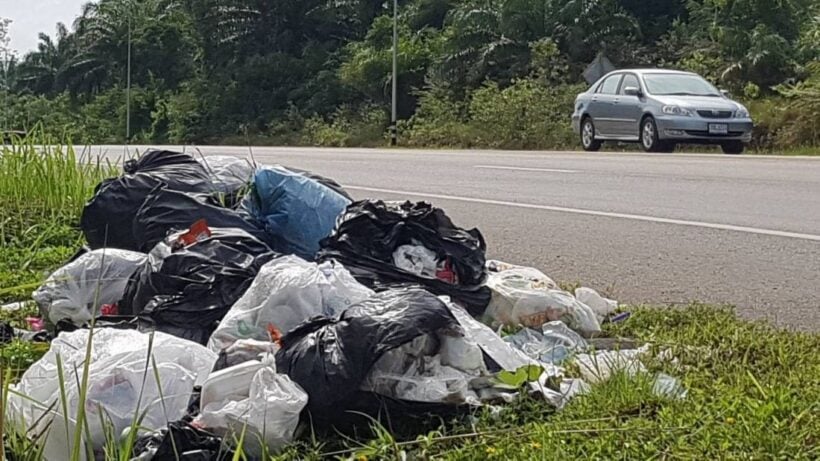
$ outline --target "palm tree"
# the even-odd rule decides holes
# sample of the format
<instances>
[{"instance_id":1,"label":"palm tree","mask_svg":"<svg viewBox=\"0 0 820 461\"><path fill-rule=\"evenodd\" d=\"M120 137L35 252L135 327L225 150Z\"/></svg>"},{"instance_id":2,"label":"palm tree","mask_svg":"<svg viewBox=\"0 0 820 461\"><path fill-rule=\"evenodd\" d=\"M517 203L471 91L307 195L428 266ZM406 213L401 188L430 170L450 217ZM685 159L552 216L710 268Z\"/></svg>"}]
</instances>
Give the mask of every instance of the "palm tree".
<instances>
[{"instance_id":1,"label":"palm tree","mask_svg":"<svg viewBox=\"0 0 820 461\"><path fill-rule=\"evenodd\" d=\"M71 49L71 37L67 28L63 23L58 23L56 29L56 41L44 33L39 33L39 41L37 50L26 54L18 69L19 75L17 85L36 94L53 94L61 91L60 80L60 75L70 59Z\"/></svg>"}]
</instances>

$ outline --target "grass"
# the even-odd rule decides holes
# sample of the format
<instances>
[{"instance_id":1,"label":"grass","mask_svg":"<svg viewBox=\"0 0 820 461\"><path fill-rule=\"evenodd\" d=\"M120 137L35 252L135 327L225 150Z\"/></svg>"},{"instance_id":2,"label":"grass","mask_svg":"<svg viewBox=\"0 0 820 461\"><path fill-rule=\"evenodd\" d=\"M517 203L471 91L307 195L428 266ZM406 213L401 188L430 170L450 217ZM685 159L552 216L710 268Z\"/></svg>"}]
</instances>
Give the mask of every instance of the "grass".
<instances>
[{"instance_id":1,"label":"grass","mask_svg":"<svg viewBox=\"0 0 820 461\"><path fill-rule=\"evenodd\" d=\"M300 440L272 459L436 459L451 460L502 459L819 459L820 451L820 335L779 330L766 324L739 320L731 308L698 304L679 309L633 307L630 320L605 327L608 335L636 338L653 346L644 361L651 373L662 372L679 378L689 393L683 401L660 397L653 392L650 375L629 376L618 374L557 412L540 402L527 397L498 411L483 410L465 419L442 421L434 419L412 431L391 431L374 420L372 434L352 439L337 436L320 438L307 426ZM82 242L77 224L81 207L99 179L112 173L106 165L82 162L80 167L67 162L71 150L63 149L40 154L29 141L14 148L0 148L0 197L6 211L0 230L0 301L23 301L44 277L70 257ZM0 363L4 404L10 382L44 353L45 346L16 341L0 347ZM3 446L12 459L42 460L42 444L7 426ZM132 437L107 445L107 459L128 459ZM0 311L0 319L22 328L33 311L30 307L17 311ZM82 369L65 371L65 379L84 381ZM157 379L157 366L145 364L145 379ZM71 438L78 440L85 425L79 424ZM75 460L83 447L75 444L73 456ZM134 415L134 428L140 415Z\"/></svg>"}]
</instances>

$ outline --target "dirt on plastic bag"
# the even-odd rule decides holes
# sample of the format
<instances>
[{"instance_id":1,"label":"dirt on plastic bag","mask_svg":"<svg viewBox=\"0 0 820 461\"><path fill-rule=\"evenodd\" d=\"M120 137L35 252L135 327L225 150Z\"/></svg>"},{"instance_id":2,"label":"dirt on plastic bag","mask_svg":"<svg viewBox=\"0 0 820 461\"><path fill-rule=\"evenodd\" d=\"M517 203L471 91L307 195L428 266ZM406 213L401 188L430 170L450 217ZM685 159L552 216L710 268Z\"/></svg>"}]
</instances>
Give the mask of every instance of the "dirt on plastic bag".
<instances>
[{"instance_id":1,"label":"dirt on plastic bag","mask_svg":"<svg viewBox=\"0 0 820 461\"><path fill-rule=\"evenodd\" d=\"M105 247L139 251L140 247L133 228L134 218L148 195L159 186L164 186L171 190L191 193L212 194L215 188L208 173L192 156L182 153L158 150L150 150L138 159L125 162L122 176L106 179L96 187L94 195L85 206L81 218L81 227L90 247L94 249Z\"/></svg>"},{"instance_id":2,"label":"dirt on plastic bag","mask_svg":"<svg viewBox=\"0 0 820 461\"><path fill-rule=\"evenodd\" d=\"M455 300L465 304L473 315L481 315L490 300L490 291L483 285L485 278L484 268L486 245L478 229L466 230L456 227L444 211L424 202L386 202L378 200L365 200L352 203L340 217L333 234L321 242L322 248L318 255L319 259L335 259L343 264L359 281L377 290L408 283L422 285L434 294L447 295ZM440 263L448 265L447 277L428 277L399 268L395 265L394 254L402 245L420 245L435 253Z\"/></svg>"},{"instance_id":3,"label":"dirt on plastic bag","mask_svg":"<svg viewBox=\"0 0 820 461\"><path fill-rule=\"evenodd\" d=\"M209 341L210 350L221 351L240 339L271 340L278 335L284 335L302 323L316 316L334 317L353 304L363 301L373 295L373 291L358 283L343 266L330 260L321 264L308 262L296 256L282 256L271 261L263 266L247 291L233 306L221 322Z\"/></svg>"},{"instance_id":4,"label":"dirt on plastic bag","mask_svg":"<svg viewBox=\"0 0 820 461\"><path fill-rule=\"evenodd\" d=\"M111 248L94 250L83 255L52 273L44 283L32 295L38 305L41 315L55 325L62 320L67 320L78 326L88 323L95 317L100 315L102 306L115 304L122 298L129 280L132 276L147 260L147 254Z\"/></svg>"},{"instance_id":5,"label":"dirt on plastic bag","mask_svg":"<svg viewBox=\"0 0 820 461\"><path fill-rule=\"evenodd\" d=\"M155 333L152 341L150 335L135 331L101 328L95 330L92 342L86 404L86 418L90 444L99 452L107 442L102 422L105 418L117 435L130 426L135 414L144 415L140 425L150 430L157 429L185 415L192 389L197 381L206 377L217 356L202 346L162 333ZM51 425L45 444L45 459L50 460L62 460L71 449L71 440L66 440L66 430L73 435L80 392L74 373L84 367L89 330L79 330L71 333L63 333L52 342L49 352L25 372L9 398L9 420L23 425L34 434L41 434ZM61 402L62 391L58 372L58 354L63 368L66 402ZM69 427L65 428L64 405L68 410ZM150 363L145 363L149 356L149 343L151 354Z\"/></svg>"},{"instance_id":6,"label":"dirt on plastic bag","mask_svg":"<svg viewBox=\"0 0 820 461\"><path fill-rule=\"evenodd\" d=\"M418 288L407 288L377 293L366 300L352 306L335 318L317 318L296 328L283 338L283 348L276 353L276 362L278 371L286 374L305 390L309 396L308 407L313 422L319 424L336 419L349 408L350 399L358 390L374 365L384 353L401 346L421 336L455 324L455 320L444 302L428 292Z\"/></svg>"},{"instance_id":7,"label":"dirt on plastic bag","mask_svg":"<svg viewBox=\"0 0 820 461\"><path fill-rule=\"evenodd\" d=\"M262 266L276 256L266 245L240 229L209 228L210 235L177 250L173 247L184 232L171 235L152 250L147 261L129 282L119 307L120 315L138 315L146 328L151 328L204 344L216 327L218 323L251 284Z\"/></svg>"},{"instance_id":8,"label":"dirt on plastic bag","mask_svg":"<svg viewBox=\"0 0 820 461\"><path fill-rule=\"evenodd\" d=\"M285 254L293 254L311 260L319 249L319 242L331 234L338 217L351 201L332 189L304 174L293 172L281 166L265 166L255 172L253 187L242 203L243 210L270 236L270 241L276 242L273 248Z\"/></svg>"}]
</instances>

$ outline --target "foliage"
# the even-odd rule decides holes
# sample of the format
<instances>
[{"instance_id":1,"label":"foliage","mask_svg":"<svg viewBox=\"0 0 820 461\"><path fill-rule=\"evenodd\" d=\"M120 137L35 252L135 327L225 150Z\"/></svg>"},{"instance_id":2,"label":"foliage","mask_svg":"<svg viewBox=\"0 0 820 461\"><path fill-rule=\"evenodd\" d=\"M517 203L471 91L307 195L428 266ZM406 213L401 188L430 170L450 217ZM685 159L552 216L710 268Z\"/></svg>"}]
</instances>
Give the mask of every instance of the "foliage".
<instances>
[{"instance_id":1,"label":"foliage","mask_svg":"<svg viewBox=\"0 0 820 461\"><path fill-rule=\"evenodd\" d=\"M577 85L548 85L531 78L515 80L509 87L502 88L496 83L490 81L472 93L468 102L460 103L434 91L422 97L418 112L405 126L409 145L468 146L483 146L512 149L542 149L571 146L575 138L567 122L567 113L571 111L575 95L584 89Z\"/></svg>"},{"instance_id":2,"label":"foliage","mask_svg":"<svg viewBox=\"0 0 820 461\"><path fill-rule=\"evenodd\" d=\"M89 3L72 26L57 24L54 36L42 34L38 48L17 59L0 40L0 86L5 110L0 109L0 125L6 129L29 129L39 121L56 133L83 142L124 142L129 43L131 52L132 118L131 142L219 143L239 139L276 143L344 144L384 142L384 132L342 133L358 115L377 107L386 114L391 105L393 3L380 0L197 0L102 0ZM411 145L561 147L569 143L566 126L559 126L556 114L562 110L565 125L568 113L563 91L583 83L582 70L601 52L620 67L653 66L681 68L697 72L719 85L756 102L783 96L781 89L796 87L812 76L808 65L820 58L820 0L674 0L659 2L636 0L400 0L398 18L398 117ZM789 114L773 123L785 125L780 136L765 135L755 143L772 149L817 144L816 136L802 127L815 113L799 105L804 114ZM528 114L548 116L548 122L526 122L513 136L509 123L520 122L504 103L506 97L521 103L546 102L543 106L520 108ZM487 133L495 124L480 124L484 102L502 103L500 133ZM550 130L535 140L534 130Z\"/></svg>"}]
</instances>

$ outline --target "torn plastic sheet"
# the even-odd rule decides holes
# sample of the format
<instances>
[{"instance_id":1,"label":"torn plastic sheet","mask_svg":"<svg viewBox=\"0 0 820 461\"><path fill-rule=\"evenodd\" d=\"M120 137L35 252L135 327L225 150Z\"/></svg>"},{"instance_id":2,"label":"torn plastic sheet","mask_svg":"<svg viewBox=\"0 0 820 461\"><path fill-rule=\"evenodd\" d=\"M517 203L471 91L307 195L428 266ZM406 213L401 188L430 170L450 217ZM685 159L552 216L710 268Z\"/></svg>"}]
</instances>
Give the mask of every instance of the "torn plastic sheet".
<instances>
[{"instance_id":1,"label":"torn plastic sheet","mask_svg":"<svg viewBox=\"0 0 820 461\"><path fill-rule=\"evenodd\" d=\"M147 260L147 254L117 249L98 249L83 255L52 273L44 283L31 295L38 305L42 315L55 325L63 319L67 320L78 326L87 323L100 314L101 306L118 303L122 297L130 278Z\"/></svg>"},{"instance_id":2,"label":"torn plastic sheet","mask_svg":"<svg viewBox=\"0 0 820 461\"><path fill-rule=\"evenodd\" d=\"M504 341L523 352L530 357L544 363L560 364L573 354L585 350L588 346L586 341L579 335L570 329L561 321L547 322L542 327L542 332L527 328L523 328L515 334L504 337Z\"/></svg>"},{"instance_id":3,"label":"torn plastic sheet","mask_svg":"<svg viewBox=\"0 0 820 461\"><path fill-rule=\"evenodd\" d=\"M135 414L144 415L140 425L150 430L158 429L184 416L192 389L196 383L206 377L216 358L215 354L200 345L161 333L155 333L151 342L150 335L135 331L101 328L95 330L92 342L86 403L86 418L90 442L96 451L101 451L107 441L101 420L107 419L116 435L131 425ZM80 391L78 387L79 377L74 374L84 367L89 330L79 330L71 333L63 333L52 342L49 352L27 370L9 397L10 420L31 429L33 434L41 434L51 425L45 444L45 459L50 460L65 460L65 453L71 450L72 439L66 440L66 433L74 435ZM57 361L58 354L62 363L66 401L61 404L61 389ZM68 410L68 429L61 409L65 406ZM150 343L152 360L146 364ZM155 378L154 364L159 378Z\"/></svg>"},{"instance_id":4,"label":"torn plastic sheet","mask_svg":"<svg viewBox=\"0 0 820 461\"><path fill-rule=\"evenodd\" d=\"M531 365L538 365L537 361L528 357L519 351L513 348L487 326L473 318L466 310L445 298L450 311L464 330L467 337L476 342L489 357L502 369L509 371L514 371L524 366Z\"/></svg>"},{"instance_id":5,"label":"torn plastic sheet","mask_svg":"<svg viewBox=\"0 0 820 461\"><path fill-rule=\"evenodd\" d=\"M609 379L615 372L622 372L630 376L640 373L646 372L646 368L640 360L640 356L648 352L650 346L646 345L638 349L602 351L586 354L579 354L575 356L575 362L579 368L583 379L592 384L600 383Z\"/></svg>"},{"instance_id":6,"label":"torn plastic sheet","mask_svg":"<svg viewBox=\"0 0 820 461\"><path fill-rule=\"evenodd\" d=\"M272 340L278 335L284 335L302 323L316 316L334 317L352 305L363 301L373 295L373 291L359 284L341 264L330 261L320 264L308 262L296 256L281 256L264 265L248 289L224 317L208 342L211 350L218 351L228 347L239 339Z\"/></svg>"}]
</instances>

